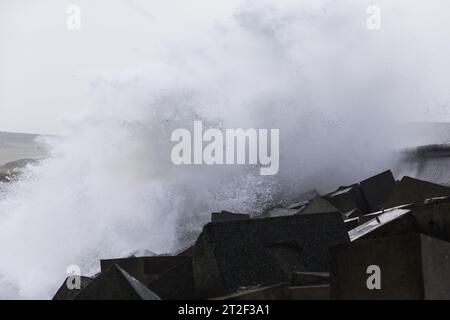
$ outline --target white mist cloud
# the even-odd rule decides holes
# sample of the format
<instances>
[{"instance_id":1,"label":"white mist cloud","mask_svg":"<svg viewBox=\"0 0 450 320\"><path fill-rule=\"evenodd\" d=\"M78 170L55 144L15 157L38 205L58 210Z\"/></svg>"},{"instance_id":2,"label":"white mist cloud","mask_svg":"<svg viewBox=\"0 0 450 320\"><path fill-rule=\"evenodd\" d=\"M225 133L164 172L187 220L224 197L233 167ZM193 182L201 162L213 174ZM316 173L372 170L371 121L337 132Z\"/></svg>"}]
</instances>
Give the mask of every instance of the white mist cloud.
<instances>
[{"instance_id":1,"label":"white mist cloud","mask_svg":"<svg viewBox=\"0 0 450 320\"><path fill-rule=\"evenodd\" d=\"M2 188L0 207L0 291L3 297L49 298L64 278L67 265L78 264L86 275L98 271L98 258L124 256L136 250L171 251L197 231L212 210L257 212L280 197L285 198L309 188L318 188L324 191L337 185L351 183L390 165L391 151L422 141L423 137L402 134L397 123L406 120L446 120L448 55L446 10L446 1L434 1L413 5L406 1L377 1L382 10L382 28L376 32L366 29L366 8L373 2L331 1L115 1L75 1L82 9L82 29L78 33L65 30L65 8L69 1L4 1L0 3L0 38L0 128L24 131L61 132L65 138L50 142L53 147L51 157L39 166L30 168L22 180ZM176 128L190 128L195 120L202 120L205 125L222 128L280 128L280 173L275 177L260 177L258 168L236 167L175 167L170 160L170 133Z\"/></svg>"}]
</instances>

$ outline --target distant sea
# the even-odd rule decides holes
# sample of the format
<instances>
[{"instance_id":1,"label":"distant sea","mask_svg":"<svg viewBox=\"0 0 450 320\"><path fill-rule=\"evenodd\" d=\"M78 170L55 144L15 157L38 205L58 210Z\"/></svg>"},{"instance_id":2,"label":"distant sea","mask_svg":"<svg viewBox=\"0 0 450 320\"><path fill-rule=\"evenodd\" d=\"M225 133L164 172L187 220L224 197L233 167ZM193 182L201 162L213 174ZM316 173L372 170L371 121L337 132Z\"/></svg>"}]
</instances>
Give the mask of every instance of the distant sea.
<instances>
[{"instance_id":1,"label":"distant sea","mask_svg":"<svg viewBox=\"0 0 450 320\"><path fill-rule=\"evenodd\" d=\"M4 132L0 132L0 166L6 163L22 159L33 158L39 158L44 156L45 152L44 148L37 143L36 140L39 136L34 134L14 133Z\"/></svg>"}]
</instances>

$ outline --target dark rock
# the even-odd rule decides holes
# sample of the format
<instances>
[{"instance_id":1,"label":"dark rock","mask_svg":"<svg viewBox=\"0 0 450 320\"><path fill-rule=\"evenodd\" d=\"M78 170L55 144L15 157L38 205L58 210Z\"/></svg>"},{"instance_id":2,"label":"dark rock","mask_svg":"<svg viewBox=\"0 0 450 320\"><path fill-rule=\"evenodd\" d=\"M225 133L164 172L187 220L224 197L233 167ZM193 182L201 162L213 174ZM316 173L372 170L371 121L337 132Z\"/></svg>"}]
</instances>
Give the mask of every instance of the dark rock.
<instances>
[{"instance_id":1,"label":"dark rock","mask_svg":"<svg viewBox=\"0 0 450 320\"><path fill-rule=\"evenodd\" d=\"M450 188L429 182L420 180L405 176L396 186L386 201L384 205L385 208L408 204L423 203L426 199L430 198L439 197L446 197L450 196Z\"/></svg>"},{"instance_id":2,"label":"dark rock","mask_svg":"<svg viewBox=\"0 0 450 320\"><path fill-rule=\"evenodd\" d=\"M194 278L197 291L201 297L211 297L224 295L236 291L239 287L256 285L267 286L278 283L289 281L291 274L296 271L304 271L325 272L329 270L329 248L332 244L348 242L349 240L342 217L339 213L322 213L310 215L298 215L274 218L256 219L207 224L197 241L193 259Z\"/></svg>"},{"instance_id":3,"label":"dark rock","mask_svg":"<svg viewBox=\"0 0 450 320\"><path fill-rule=\"evenodd\" d=\"M98 276L74 297L74 300L161 300L158 296L137 280L117 265L113 264L110 268L103 272Z\"/></svg>"},{"instance_id":4,"label":"dark rock","mask_svg":"<svg viewBox=\"0 0 450 320\"><path fill-rule=\"evenodd\" d=\"M367 204L370 212L374 212L382 209L382 205L387 199L392 192L396 185L396 182L391 171L388 170L360 182L361 189Z\"/></svg>"},{"instance_id":5,"label":"dark rock","mask_svg":"<svg viewBox=\"0 0 450 320\"><path fill-rule=\"evenodd\" d=\"M67 286L67 281L69 277L65 279L64 283L61 286L56 293L53 298L53 300L71 300L75 298L81 291L82 290L89 284L94 280L90 277L80 276L80 289L69 289Z\"/></svg>"},{"instance_id":6,"label":"dark rock","mask_svg":"<svg viewBox=\"0 0 450 320\"><path fill-rule=\"evenodd\" d=\"M335 299L450 299L450 283L447 276L450 272L450 243L417 233L387 238L367 240L338 245L331 249L332 257L331 280L331 296ZM374 274L367 267L377 265L380 269L381 289L369 289L367 285L368 278Z\"/></svg>"},{"instance_id":7,"label":"dark rock","mask_svg":"<svg viewBox=\"0 0 450 320\"><path fill-rule=\"evenodd\" d=\"M412 213L418 224L420 232L442 240L450 241L450 198L434 198L432 199L427 199L423 205L417 205L412 207Z\"/></svg>"},{"instance_id":8,"label":"dark rock","mask_svg":"<svg viewBox=\"0 0 450 320\"><path fill-rule=\"evenodd\" d=\"M243 220L250 219L250 216L247 214L234 213L226 211L223 211L219 212L213 212L211 215L211 222L219 222L237 220Z\"/></svg>"}]
</instances>

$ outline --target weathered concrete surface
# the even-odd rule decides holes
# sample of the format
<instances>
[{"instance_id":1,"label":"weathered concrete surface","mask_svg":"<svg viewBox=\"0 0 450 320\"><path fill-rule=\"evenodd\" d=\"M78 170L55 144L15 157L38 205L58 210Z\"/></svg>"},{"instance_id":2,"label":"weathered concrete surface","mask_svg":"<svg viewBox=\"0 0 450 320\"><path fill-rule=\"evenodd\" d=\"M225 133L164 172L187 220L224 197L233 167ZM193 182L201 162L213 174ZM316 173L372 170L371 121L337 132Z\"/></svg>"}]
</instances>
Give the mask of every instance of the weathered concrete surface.
<instances>
[{"instance_id":1,"label":"weathered concrete surface","mask_svg":"<svg viewBox=\"0 0 450 320\"><path fill-rule=\"evenodd\" d=\"M89 284L93 281L93 278L89 277L81 276L80 279L80 289L69 289L67 286L67 280L70 278L66 278L61 286L55 294L53 298L53 300L71 300L75 298L80 292L82 290Z\"/></svg>"},{"instance_id":2,"label":"weathered concrete surface","mask_svg":"<svg viewBox=\"0 0 450 320\"><path fill-rule=\"evenodd\" d=\"M388 170L364 180L360 182L360 186L369 210L370 212L374 212L383 209L383 205L396 186L396 182L392 173L390 170Z\"/></svg>"},{"instance_id":3,"label":"weathered concrete surface","mask_svg":"<svg viewBox=\"0 0 450 320\"><path fill-rule=\"evenodd\" d=\"M114 265L118 265L143 284L150 288L154 292L163 299L192 299L196 298L193 276L192 261L188 254L182 254L177 256L163 256L141 257L134 257L118 259L101 260L101 268L102 272Z\"/></svg>"},{"instance_id":4,"label":"weathered concrete surface","mask_svg":"<svg viewBox=\"0 0 450 320\"><path fill-rule=\"evenodd\" d=\"M225 295L236 291L239 287L258 285L266 286L282 282L289 281L292 272L301 271L328 272L330 260L329 249L332 244L349 242L349 239L340 213L320 213L322 214L298 215L274 218L256 219L207 224L197 241L193 260L194 278L197 291L201 297L211 297Z\"/></svg>"},{"instance_id":5,"label":"weathered concrete surface","mask_svg":"<svg viewBox=\"0 0 450 320\"><path fill-rule=\"evenodd\" d=\"M101 272L105 271L115 264L119 266L132 276L144 284L148 284L162 274L188 258L182 256L153 256L149 257L135 257L100 260Z\"/></svg>"},{"instance_id":6,"label":"weathered concrete surface","mask_svg":"<svg viewBox=\"0 0 450 320\"><path fill-rule=\"evenodd\" d=\"M368 208L363 195L360 187L357 183L353 185L340 187L335 191L324 196L324 198L340 211L344 214L352 211L357 209L363 214L368 213Z\"/></svg>"},{"instance_id":7,"label":"weathered concrete surface","mask_svg":"<svg viewBox=\"0 0 450 320\"><path fill-rule=\"evenodd\" d=\"M442 240L450 241L450 198L436 198L426 200L424 204L412 207L412 213L417 222L420 232Z\"/></svg>"},{"instance_id":8,"label":"weathered concrete surface","mask_svg":"<svg viewBox=\"0 0 450 320\"><path fill-rule=\"evenodd\" d=\"M324 285L316 285L304 286L290 287L290 300L330 300L330 287L329 283Z\"/></svg>"},{"instance_id":9,"label":"weathered concrete surface","mask_svg":"<svg viewBox=\"0 0 450 320\"><path fill-rule=\"evenodd\" d=\"M306 214L319 213L336 212L340 212L339 210L323 197L319 196L320 197L316 197L309 202L305 207L298 212L298 214Z\"/></svg>"},{"instance_id":10,"label":"weathered concrete surface","mask_svg":"<svg viewBox=\"0 0 450 320\"><path fill-rule=\"evenodd\" d=\"M378 238L403 234L419 232L419 227L416 220L409 209L400 208L386 211L385 213L381 214L349 231L349 236L352 241L371 238Z\"/></svg>"},{"instance_id":11,"label":"weathered concrete surface","mask_svg":"<svg viewBox=\"0 0 450 320\"><path fill-rule=\"evenodd\" d=\"M289 209L298 209L302 208L311 200L318 196L320 196L320 193L316 190L311 190L302 194L298 197L296 198L295 202L287 207Z\"/></svg>"},{"instance_id":12,"label":"weathered concrete surface","mask_svg":"<svg viewBox=\"0 0 450 320\"><path fill-rule=\"evenodd\" d=\"M195 299L197 296L195 289L193 274L192 262L192 258L185 258L177 264L161 274L148 284L147 285L150 289L158 295L161 299L172 300Z\"/></svg>"},{"instance_id":13,"label":"weathered concrete surface","mask_svg":"<svg viewBox=\"0 0 450 320\"><path fill-rule=\"evenodd\" d=\"M450 283L447 278L450 273L450 243L420 234L409 234L400 236L360 241L334 246L331 250L332 257L331 278L331 297L335 299L450 299ZM367 280L372 274L367 274L367 268L372 265L380 266L381 289L368 289Z\"/></svg>"},{"instance_id":14,"label":"weathered concrete surface","mask_svg":"<svg viewBox=\"0 0 450 320\"><path fill-rule=\"evenodd\" d=\"M109 268L98 276L74 297L74 300L161 300L158 296L147 288L147 287L134 278L116 264L114 264Z\"/></svg>"}]
</instances>

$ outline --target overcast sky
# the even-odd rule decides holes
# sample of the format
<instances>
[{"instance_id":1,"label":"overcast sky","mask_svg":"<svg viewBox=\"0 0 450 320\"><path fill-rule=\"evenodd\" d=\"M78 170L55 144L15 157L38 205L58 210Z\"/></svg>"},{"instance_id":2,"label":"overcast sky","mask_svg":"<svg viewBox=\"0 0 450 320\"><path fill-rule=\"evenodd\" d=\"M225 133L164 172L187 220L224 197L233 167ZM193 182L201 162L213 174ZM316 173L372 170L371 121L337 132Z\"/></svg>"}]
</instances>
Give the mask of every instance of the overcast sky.
<instances>
[{"instance_id":1,"label":"overcast sky","mask_svg":"<svg viewBox=\"0 0 450 320\"><path fill-rule=\"evenodd\" d=\"M193 1L189 6L177 7L182 1L171 1L172 7L161 5L161 1L123 0L79 0L75 1L55 0L0 0L0 131L17 131L53 133L60 132L62 124L61 119L66 115L87 108L92 80L97 76L109 72L115 72L147 62L158 49L154 27L162 19L166 20L167 32L176 32L170 26L172 21L179 29L185 19L196 19L209 18L220 11L219 1L215 5L198 7L198 1ZM66 26L67 6L75 4L81 8L81 30L69 31ZM208 11L208 15L202 15L202 9ZM161 30L157 30L158 36L161 37Z\"/></svg>"},{"instance_id":2,"label":"overcast sky","mask_svg":"<svg viewBox=\"0 0 450 320\"><path fill-rule=\"evenodd\" d=\"M157 1L153 0L0 0L0 131L15 131L45 133L57 133L61 131L62 119L65 115L78 112L89 107L89 98L92 94L92 82L96 76L111 72L117 72L157 59L165 40L175 33L183 35L187 27L201 28L202 23L231 16L239 0L214 1L182 0ZM449 6L446 1L435 0L418 5L413 1L365 1L380 4L394 3L388 12L387 20L397 13L399 22L407 30L411 30L408 37L419 40L415 52L430 50L427 63L435 64L433 79L442 84L448 83L444 77L446 73L439 73L440 66L436 61L444 60L450 52L448 42L448 10L438 6ZM66 26L67 8L71 3L81 7L81 31L69 31ZM365 21L365 12L361 12L361 27ZM417 61L419 67L425 61ZM429 43L423 43L427 39L431 39Z\"/></svg>"}]
</instances>

